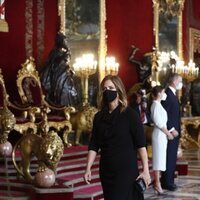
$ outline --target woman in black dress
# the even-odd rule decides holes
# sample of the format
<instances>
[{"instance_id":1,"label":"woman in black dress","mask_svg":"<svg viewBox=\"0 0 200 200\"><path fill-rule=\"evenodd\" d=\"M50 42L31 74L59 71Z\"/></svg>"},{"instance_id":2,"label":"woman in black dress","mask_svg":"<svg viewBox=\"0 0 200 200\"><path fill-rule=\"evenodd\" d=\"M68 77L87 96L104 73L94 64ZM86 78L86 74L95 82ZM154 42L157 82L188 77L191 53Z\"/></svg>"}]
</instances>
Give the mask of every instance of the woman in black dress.
<instances>
[{"instance_id":1,"label":"woman in black dress","mask_svg":"<svg viewBox=\"0 0 200 200\"><path fill-rule=\"evenodd\" d=\"M100 177L105 200L137 200L143 199L143 194L137 191L134 185L135 180L140 177L143 178L147 186L148 186L151 180L150 179L147 154L145 146L146 145L143 127L137 114L137 113L127 106L127 100L124 86L120 78L117 76L108 75L103 80L100 86L100 95L99 99L100 111L95 116L93 123L93 130L91 140L89 146L88 158L86 170L84 177L85 181L89 184L91 180L91 168L99 149L101 154L100 163ZM139 153L143 168L142 172L139 176L137 161L137 153Z\"/></svg>"}]
</instances>

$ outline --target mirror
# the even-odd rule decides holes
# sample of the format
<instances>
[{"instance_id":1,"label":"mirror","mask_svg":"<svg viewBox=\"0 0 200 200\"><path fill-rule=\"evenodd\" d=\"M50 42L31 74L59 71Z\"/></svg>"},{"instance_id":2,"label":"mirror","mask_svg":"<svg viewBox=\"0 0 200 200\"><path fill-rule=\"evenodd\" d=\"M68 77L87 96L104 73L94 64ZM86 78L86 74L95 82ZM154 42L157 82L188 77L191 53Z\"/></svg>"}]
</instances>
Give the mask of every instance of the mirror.
<instances>
[{"instance_id":1,"label":"mirror","mask_svg":"<svg viewBox=\"0 0 200 200\"><path fill-rule=\"evenodd\" d=\"M73 66L76 58L80 58L84 54L90 53L94 55L94 59L98 61L96 73L92 75L86 75L87 71L82 70L83 72L81 77L75 76L75 81L76 87L79 93L82 93L82 102L84 105L84 94L88 94L88 101L90 105L96 106L96 100L99 84L103 78L105 73L105 58L107 49L106 46L106 38L105 21L106 17L105 4L105 0L58 0L58 9L61 21L60 29L66 36L68 40L69 47L71 51L71 59L70 66Z\"/></svg>"},{"instance_id":2,"label":"mirror","mask_svg":"<svg viewBox=\"0 0 200 200\"><path fill-rule=\"evenodd\" d=\"M171 52L170 51L174 50L181 60L183 57L182 36L182 13L184 6L184 1L186 0L173 0L169 1L165 0L151 0L153 1L154 11L154 26L155 44L155 48L159 51Z\"/></svg>"},{"instance_id":3,"label":"mirror","mask_svg":"<svg viewBox=\"0 0 200 200\"><path fill-rule=\"evenodd\" d=\"M190 83L187 84L188 91L189 92L185 94L186 98L189 97L188 100L189 100L192 107L192 115L195 116L200 116L200 75L198 75L198 76L195 80ZM195 28L189 28L189 59L194 61L197 67L200 68L200 30Z\"/></svg>"},{"instance_id":4,"label":"mirror","mask_svg":"<svg viewBox=\"0 0 200 200\"><path fill-rule=\"evenodd\" d=\"M76 58L82 56L83 53L93 53L98 63L97 73L99 81L101 81L104 75L104 66L107 47L106 49L106 39L105 20L106 16L105 7L105 0L59 0L58 4L58 8L61 21L60 30L67 36L69 45L71 51L71 55L72 55L70 64L72 66Z\"/></svg>"},{"instance_id":5,"label":"mirror","mask_svg":"<svg viewBox=\"0 0 200 200\"><path fill-rule=\"evenodd\" d=\"M98 58L99 35L99 1L89 0L65 0L65 33L68 39L69 45L71 52L71 62L74 63L76 58L82 56L82 54L87 53L93 53L96 59Z\"/></svg>"},{"instance_id":6,"label":"mirror","mask_svg":"<svg viewBox=\"0 0 200 200\"><path fill-rule=\"evenodd\" d=\"M177 53L177 33L177 16L172 16L169 20L168 17L163 12L159 14L159 32L158 36L159 46L159 51L169 52L175 50L176 55Z\"/></svg>"},{"instance_id":7,"label":"mirror","mask_svg":"<svg viewBox=\"0 0 200 200\"><path fill-rule=\"evenodd\" d=\"M153 30L155 38L155 42L154 61L154 66L152 62L152 72L151 77L152 81L152 85L158 84L165 85L169 74L171 70L170 67L170 57L169 55L171 51L175 52L178 56L180 60L183 60L183 56L182 35L182 14L185 0L152 0L153 4L154 12L154 25Z\"/></svg>"},{"instance_id":8,"label":"mirror","mask_svg":"<svg viewBox=\"0 0 200 200\"><path fill-rule=\"evenodd\" d=\"M194 60L194 61L199 68L200 66L200 44L199 46L200 42L200 31L199 29L191 28L189 30L189 58L190 60Z\"/></svg>"}]
</instances>

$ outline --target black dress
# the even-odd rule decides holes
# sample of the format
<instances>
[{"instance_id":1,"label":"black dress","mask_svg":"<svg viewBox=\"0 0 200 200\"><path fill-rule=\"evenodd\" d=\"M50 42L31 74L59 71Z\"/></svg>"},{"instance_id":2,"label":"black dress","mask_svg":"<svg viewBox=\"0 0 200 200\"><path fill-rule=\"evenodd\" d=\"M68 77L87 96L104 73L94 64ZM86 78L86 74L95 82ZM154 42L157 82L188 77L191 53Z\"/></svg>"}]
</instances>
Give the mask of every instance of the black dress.
<instances>
[{"instance_id":1,"label":"black dress","mask_svg":"<svg viewBox=\"0 0 200 200\"><path fill-rule=\"evenodd\" d=\"M146 143L142 124L137 113L129 107L124 111L120 113L120 105L110 114L106 108L96 114L94 119L93 126L93 130L92 135L89 146L89 150L93 150L97 152L100 150L101 155L100 162L100 177L104 195L104 200L140 200L144 199L142 194L138 192L134 186L134 182L138 175L137 154L137 148L145 147Z\"/></svg>"}]
</instances>

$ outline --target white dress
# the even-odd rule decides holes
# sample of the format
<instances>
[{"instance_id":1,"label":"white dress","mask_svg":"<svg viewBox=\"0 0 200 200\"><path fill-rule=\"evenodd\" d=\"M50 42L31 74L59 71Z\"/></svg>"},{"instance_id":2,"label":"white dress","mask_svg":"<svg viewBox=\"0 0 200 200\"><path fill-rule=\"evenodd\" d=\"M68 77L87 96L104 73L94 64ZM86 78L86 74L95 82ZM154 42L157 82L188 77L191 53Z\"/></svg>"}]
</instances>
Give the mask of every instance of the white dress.
<instances>
[{"instance_id":1,"label":"white dress","mask_svg":"<svg viewBox=\"0 0 200 200\"><path fill-rule=\"evenodd\" d=\"M154 127L152 135L152 160L153 170L165 171L166 169L166 158L167 144L168 140L166 135L165 133L161 131L161 128L167 127L167 113L159 101L153 101L152 105L151 106L151 116L152 120L154 123Z\"/></svg>"}]
</instances>

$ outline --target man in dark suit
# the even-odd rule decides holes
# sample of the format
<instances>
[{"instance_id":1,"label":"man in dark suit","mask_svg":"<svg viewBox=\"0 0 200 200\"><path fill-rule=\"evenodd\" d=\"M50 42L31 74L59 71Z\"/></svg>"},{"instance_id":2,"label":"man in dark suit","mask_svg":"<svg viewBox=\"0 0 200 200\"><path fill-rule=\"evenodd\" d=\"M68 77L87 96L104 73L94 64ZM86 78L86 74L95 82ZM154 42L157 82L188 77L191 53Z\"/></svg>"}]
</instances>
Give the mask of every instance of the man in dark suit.
<instances>
[{"instance_id":1,"label":"man in dark suit","mask_svg":"<svg viewBox=\"0 0 200 200\"><path fill-rule=\"evenodd\" d=\"M170 76L169 81L169 86L166 90L167 97L165 101L161 101L163 106L167 112L168 116L167 129L173 134L174 138L173 140L168 140L167 151L167 156L166 171L162 173L161 180L162 185L163 189L166 189L172 191L176 190L177 186L174 183L174 175L176 167L177 154L179 142L180 134L180 110L178 97L176 95L176 90L181 90L182 88L182 77L178 74L175 73Z\"/></svg>"}]
</instances>

